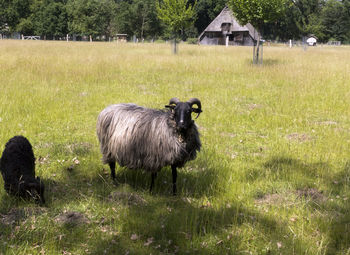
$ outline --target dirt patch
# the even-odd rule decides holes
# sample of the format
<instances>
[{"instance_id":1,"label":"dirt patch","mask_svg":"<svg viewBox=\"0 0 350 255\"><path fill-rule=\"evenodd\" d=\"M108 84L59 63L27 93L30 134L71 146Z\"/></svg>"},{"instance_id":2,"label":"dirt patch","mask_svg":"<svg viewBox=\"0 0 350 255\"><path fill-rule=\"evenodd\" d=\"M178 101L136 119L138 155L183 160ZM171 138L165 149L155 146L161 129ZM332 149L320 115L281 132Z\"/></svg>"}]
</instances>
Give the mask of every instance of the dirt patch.
<instances>
[{"instance_id":1,"label":"dirt patch","mask_svg":"<svg viewBox=\"0 0 350 255\"><path fill-rule=\"evenodd\" d=\"M197 126L200 131L208 131L208 128L198 125Z\"/></svg>"},{"instance_id":2,"label":"dirt patch","mask_svg":"<svg viewBox=\"0 0 350 255\"><path fill-rule=\"evenodd\" d=\"M81 97L85 97L89 94L88 93L84 91L79 94Z\"/></svg>"},{"instance_id":3,"label":"dirt patch","mask_svg":"<svg viewBox=\"0 0 350 255\"><path fill-rule=\"evenodd\" d=\"M43 157L44 156L40 156L36 159L36 163L39 164L46 164L50 163L49 156L48 154L47 156Z\"/></svg>"},{"instance_id":4,"label":"dirt patch","mask_svg":"<svg viewBox=\"0 0 350 255\"><path fill-rule=\"evenodd\" d=\"M86 216L81 213L77 212L64 212L55 218L55 221L59 223L67 225L71 225L75 226L77 225L86 224L90 223Z\"/></svg>"},{"instance_id":5,"label":"dirt patch","mask_svg":"<svg viewBox=\"0 0 350 255\"><path fill-rule=\"evenodd\" d=\"M232 133L222 132L219 134L224 137L229 137L233 138L236 137L236 134Z\"/></svg>"},{"instance_id":6,"label":"dirt patch","mask_svg":"<svg viewBox=\"0 0 350 255\"><path fill-rule=\"evenodd\" d=\"M287 204L292 204L293 202L290 197L286 194L281 194L275 193L273 194L266 194L263 196L255 200L255 204L263 204L270 205Z\"/></svg>"},{"instance_id":7,"label":"dirt patch","mask_svg":"<svg viewBox=\"0 0 350 255\"><path fill-rule=\"evenodd\" d=\"M304 142L312 140L312 137L307 134L292 133L292 134L287 135L286 138L291 141L297 141L301 143Z\"/></svg>"},{"instance_id":8,"label":"dirt patch","mask_svg":"<svg viewBox=\"0 0 350 255\"><path fill-rule=\"evenodd\" d=\"M331 125L337 125L338 123L334 121L329 120L327 121L321 121L315 122L316 124L321 125L328 125L326 126Z\"/></svg>"},{"instance_id":9,"label":"dirt patch","mask_svg":"<svg viewBox=\"0 0 350 255\"><path fill-rule=\"evenodd\" d=\"M232 159L236 159L234 158L238 157L239 153L238 155L238 152L229 152L225 153Z\"/></svg>"},{"instance_id":10,"label":"dirt patch","mask_svg":"<svg viewBox=\"0 0 350 255\"><path fill-rule=\"evenodd\" d=\"M114 192L112 192L109 196L109 200L111 201L115 201L120 202L124 204L133 205L143 205L147 204L147 201L145 199L138 195L133 193L116 191Z\"/></svg>"},{"instance_id":11,"label":"dirt patch","mask_svg":"<svg viewBox=\"0 0 350 255\"><path fill-rule=\"evenodd\" d=\"M259 109L262 108L262 105L257 104L253 103L247 105L249 111L250 110L251 111L255 109Z\"/></svg>"},{"instance_id":12,"label":"dirt patch","mask_svg":"<svg viewBox=\"0 0 350 255\"><path fill-rule=\"evenodd\" d=\"M323 202L327 200L327 197L320 191L315 188L306 188L302 189L298 189L298 190L287 193L280 193L266 194L260 197L255 200L255 204L260 205L286 205L288 206L299 203L297 199L303 199L310 200L316 202Z\"/></svg>"},{"instance_id":13,"label":"dirt patch","mask_svg":"<svg viewBox=\"0 0 350 255\"><path fill-rule=\"evenodd\" d=\"M92 144L84 142L79 142L81 143L76 143L67 145L66 147L69 153L77 154L79 155L83 155L89 153L92 147Z\"/></svg>"},{"instance_id":14,"label":"dirt patch","mask_svg":"<svg viewBox=\"0 0 350 255\"><path fill-rule=\"evenodd\" d=\"M153 90L153 86L148 85L144 84L140 84L136 85L138 88L140 92L141 93L145 95L155 95L154 91Z\"/></svg>"},{"instance_id":15,"label":"dirt patch","mask_svg":"<svg viewBox=\"0 0 350 255\"><path fill-rule=\"evenodd\" d=\"M320 202L328 200L327 199L325 195L324 195L322 191L320 191L315 188L305 188L296 191L297 197L301 199L306 199Z\"/></svg>"},{"instance_id":16,"label":"dirt patch","mask_svg":"<svg viewBox=\"0 0 350 255\"><path fill-rule=\"evenodd\" d=\"M51 148L54 144L51 142L44 143L42 142L34 146L36 148Z\"/></svg>"},{"instance_id":17,"label":"dirt patch","mask_svg":"<svg viewBox=\"0 0 350 255\"><path fill-rule=\"evenodd\" d=\"M29 207L27 208L11 208L9 212L5 214L0 214L0 223L7 225L11 225L17 222L25 219L31 216L35 215L39 215L45 213L47 210L44 208L39 208L32 207L34 208Z\"/></svg>"}]
</instances>

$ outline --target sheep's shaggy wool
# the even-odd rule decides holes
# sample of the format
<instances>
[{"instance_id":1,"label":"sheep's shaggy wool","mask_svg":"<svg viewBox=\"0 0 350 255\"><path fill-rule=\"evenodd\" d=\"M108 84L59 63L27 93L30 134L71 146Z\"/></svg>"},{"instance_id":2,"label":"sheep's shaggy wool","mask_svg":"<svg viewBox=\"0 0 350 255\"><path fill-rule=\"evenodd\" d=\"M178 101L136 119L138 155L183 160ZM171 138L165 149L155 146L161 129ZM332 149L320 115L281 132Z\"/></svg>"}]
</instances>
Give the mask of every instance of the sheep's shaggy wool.
<instances>
[{"instance_id":1,"label":"sheep's shaggy wool","mask_svg":"<svg viewBox=\"0 0 350 255\"><path fill-rule=\"evenodd\" d=\"M163 167L169 165L173 165L177 167L182 167L186 162L195 158L197 151L200 151L201 144L197 128L193 121L184 134L177 130L172 111L165 111L145 108L132 104L116 104L106 108L99 114L97 124L97 133L101 148L104 163L117 162L120 166L125 166L131 169L142 169L152 172L157 172Z\"/></svg>"},{"instance_id":2,"label":"sheep's shaggy wool","mask_svg":"<svg viewBox=\"0 0 350 255\"><path fill-rule=\"evenodd\" d=\"M6 191L10 194L17 195L24 198L33 197L40 200L44 203L45 202L43 194L44 194L44 184L41 182L39 177L35 178L35 159L31 144L25 137L21 136L15 136L8 141L5 146L0 162L0 168L4 181L4 187Z\"/></svg>"}]
</instances>

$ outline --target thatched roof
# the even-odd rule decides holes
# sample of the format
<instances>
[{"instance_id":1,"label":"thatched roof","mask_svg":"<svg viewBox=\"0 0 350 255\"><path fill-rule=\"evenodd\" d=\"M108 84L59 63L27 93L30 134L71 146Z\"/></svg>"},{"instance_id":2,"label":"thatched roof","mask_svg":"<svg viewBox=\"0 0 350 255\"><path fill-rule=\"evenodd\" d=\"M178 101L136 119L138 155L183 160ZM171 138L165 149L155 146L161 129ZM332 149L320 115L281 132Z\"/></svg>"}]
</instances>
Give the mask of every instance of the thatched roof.
<instances>
[{"instance_id":1,"label":"thatched roof","mask_svg":"<svg viewBox=\"0 0 350 255\"><path fill-rule=\"evenodd\" d=\"M207 27L201 34L199 37L201 39L202 35L206 32L221 32L222 28L221 27L223 23L230 23L231 25L229 33L243 31L248 31L251 37L256 41L258 37L258 33L256 29L249 23L243 26L240 25L233 14L231 10L227 7L225 7L221 12Z\"/></svg>"}]
</instances>

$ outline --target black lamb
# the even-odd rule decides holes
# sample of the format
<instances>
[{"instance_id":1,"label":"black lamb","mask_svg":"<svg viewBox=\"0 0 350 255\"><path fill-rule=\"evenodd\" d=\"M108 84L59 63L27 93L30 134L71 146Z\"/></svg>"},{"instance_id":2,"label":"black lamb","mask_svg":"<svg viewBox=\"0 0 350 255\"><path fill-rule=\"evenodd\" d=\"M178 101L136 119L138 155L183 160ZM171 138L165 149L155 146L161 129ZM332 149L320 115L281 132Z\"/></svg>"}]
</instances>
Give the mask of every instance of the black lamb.
<instances>
[{"instance_id":1,"label":"black lamb","mask_svg":"<svg viewBox=\"0 0 350 255\"><path fill-rule=\"evenodd\" d=\"M24 136L15 136L6 143L0 162L0 168L4 181L4 187L7 193L24 198L34 198L36 202L45 203L44 194L44 184L39 177L35 177L35 159L31 144Z\"/></svg>"}]
</instances>

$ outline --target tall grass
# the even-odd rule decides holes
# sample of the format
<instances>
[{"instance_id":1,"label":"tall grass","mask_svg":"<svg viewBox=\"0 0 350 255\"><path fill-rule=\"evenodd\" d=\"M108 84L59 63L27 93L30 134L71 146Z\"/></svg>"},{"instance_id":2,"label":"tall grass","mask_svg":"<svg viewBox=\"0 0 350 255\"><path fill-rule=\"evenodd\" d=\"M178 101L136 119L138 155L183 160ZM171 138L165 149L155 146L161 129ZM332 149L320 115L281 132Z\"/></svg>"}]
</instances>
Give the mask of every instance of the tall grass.
<instances>
[{"instance_id":1,"label":"tall grass","mask_svg":"<svg viewBox=\"0 0 350 255\"><path fill-rule=\"evenodd\" d=\"M179 54L173 55L168 44L133 44L0 41L0 151L10 137L20 134L26 136L32 143L37 160L36 171L45 181L47 206L42 208L28 201L19 201L0 190L0 254L247 254L350 254L350 47L314 47L305 51L300 48L264 47L264 65L260 67L251 65L251 47L208 47L192 45L180 45ZM97 115L106 105L123 102L131 102L148 107L161 108L174 96L184 100L197 96L202 102L203 112L196 122L200 129L203 148L196 160L189 163L178 173L178 196L171 196L171 170L164 168L156 180L154 195L149 193L150 176L143 172L117 168L118 185L112 184L108 167L102 164L95 129ZM59 219L66 212L78 212L82 218L73 225Z\"/></svg>"}]
</instances>

